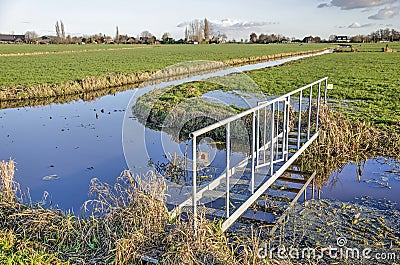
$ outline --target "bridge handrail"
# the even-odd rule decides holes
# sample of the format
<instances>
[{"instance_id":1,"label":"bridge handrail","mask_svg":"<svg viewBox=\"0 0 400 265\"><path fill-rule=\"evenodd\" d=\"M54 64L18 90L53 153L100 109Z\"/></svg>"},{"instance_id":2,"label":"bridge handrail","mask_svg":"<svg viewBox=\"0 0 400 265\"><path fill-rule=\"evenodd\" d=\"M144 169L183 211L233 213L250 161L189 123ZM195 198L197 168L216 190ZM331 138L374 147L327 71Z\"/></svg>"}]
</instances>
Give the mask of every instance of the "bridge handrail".
<instances>
[{"instance_id":1,"label":"bridge handrail","mask_svg":"<svg viewBox=\"0 0 400 265\"><path fill-rule=\"evenodd\" d=\"M252 108L240 113L217 122L201 129L195 131L190 134L191 138L196 137L208 132L232 122L254 112L274 103L282 100L288 97L306 89L310 87L323 82L323 81L327 81L328 77L325 77L321 79L302 87L288 93L280 96L274 99L267 101L264 103ZM326 103L326 96L327 86L325 86L324 91L324 100Z\"/></svg>"}]
</instances>

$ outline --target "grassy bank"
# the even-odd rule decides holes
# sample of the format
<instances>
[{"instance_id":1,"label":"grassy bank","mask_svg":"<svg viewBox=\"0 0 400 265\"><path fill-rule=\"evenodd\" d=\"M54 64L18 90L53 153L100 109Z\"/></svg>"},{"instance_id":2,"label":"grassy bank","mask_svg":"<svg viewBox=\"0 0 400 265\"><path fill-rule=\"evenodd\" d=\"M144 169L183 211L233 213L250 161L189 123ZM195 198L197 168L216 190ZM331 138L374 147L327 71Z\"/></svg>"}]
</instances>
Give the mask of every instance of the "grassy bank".
<instances>
[{"instance_id":1,"label":"grassy bank","mask_svg":"<svg viewBox=\"0 0 400 265\"><path fill-rule=\"evenodd\" d=\"M245 72L256 83L258 90L268 95L277 95L284 94L326 76L330 77L328 82L334 84L334 89L328 91L328 96L334 107L352 120L365 121L377 127L391 126L400 130L400 71L397 63L400 59L400 53L366 52L357 53L337 53L318 56L290 62L281 66ZM214 84L203 82L194 82L178 86L164 92L153 110L158 113L170 111L174 105L193 97L198 97L205 93L215 90L221 90L226 91L232 88L234 82L222 86L212 80ZM244 82L239 89L235 87L235 90L245 90ZM154 98L156 92L150 92L148 96ZM147 105L152 104L152 100L142 103ZM190 93L186 92L190 87ZM234 77L229 77L234 81Z\"/></svg>"}]
</instances>

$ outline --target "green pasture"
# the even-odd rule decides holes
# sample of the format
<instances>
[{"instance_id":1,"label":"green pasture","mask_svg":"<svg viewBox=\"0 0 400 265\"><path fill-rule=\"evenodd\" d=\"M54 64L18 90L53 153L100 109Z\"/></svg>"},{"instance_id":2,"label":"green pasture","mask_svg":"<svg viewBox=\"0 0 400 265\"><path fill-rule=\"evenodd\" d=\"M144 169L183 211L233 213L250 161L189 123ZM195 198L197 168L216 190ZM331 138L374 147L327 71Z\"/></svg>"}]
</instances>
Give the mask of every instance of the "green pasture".
<instances>
[{"instance_id":1,"label":"green pasture","mask_svg":"<svg viewBox=\"0 0 400 265\"><path fill-rule=\"evenodd\" d=\"M0 87L9 87L19 85L29 86L47 84L58 84L70 81L80 80L89 76L99 77L109 73L121 72L126 74L141 71L150 71L159 70L171 65L181 62L195 60L208 60L221 61L234 58L244 58L274 54L312 50L328 47L328 44L309 44L305 45L293 44L250 45L246 44L229 44L225 45L160 45L156 46L126 45L0 45L0 54L13 53L25 53L54 51L58 53L31 55L7 56L0 56L0 68L3 72L0 76ZM72 50L82 52L73 52L59 53Z\"/></svg>"}]
</instances>

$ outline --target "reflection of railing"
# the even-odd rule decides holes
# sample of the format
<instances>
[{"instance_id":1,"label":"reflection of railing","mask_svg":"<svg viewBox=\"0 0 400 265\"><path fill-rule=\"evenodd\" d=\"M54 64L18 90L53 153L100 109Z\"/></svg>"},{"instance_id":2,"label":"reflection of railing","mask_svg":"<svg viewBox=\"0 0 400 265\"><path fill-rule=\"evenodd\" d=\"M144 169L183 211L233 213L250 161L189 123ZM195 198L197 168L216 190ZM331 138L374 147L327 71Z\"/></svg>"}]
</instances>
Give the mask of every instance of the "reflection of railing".
<instances>
[{"instance_id":1,"label":"reflection of railing","mask_svg":"<svg viewBox=\"0 0 400 265\"><path fill-rule=\"evenodd\" d=\"M226 208L225 219L222 229L226 231L248 208L262 194L287 170L305 149L317 138L319 129L318 120L322 89L324 102L326 102L327 88L327 77L269 101L259 103L258 106L191 133L192 141L192 179L193 183L192 198L180 205L181 207L190 205L196 218L198 203L206 192L224 186L224 193L226 200ZM245 161L232 167L230 159L231 147L231 128L233 123L248 115L252 116L251 136L250 173L249 189L251 193L246 201L234 211L230 210L231 206L230 197L231 176L243 169L249 161ZM217 129L225 125L226 135L226 168L225 173L215 180L207 187L199 191L197 185L197 153L198 139L209 132ZM255 178L256 171L269 166L266 182L256 183ZM317 91L312 91L317 85ZM315 108L313 113L313 103Z\"/></svg>"}]
</instances>

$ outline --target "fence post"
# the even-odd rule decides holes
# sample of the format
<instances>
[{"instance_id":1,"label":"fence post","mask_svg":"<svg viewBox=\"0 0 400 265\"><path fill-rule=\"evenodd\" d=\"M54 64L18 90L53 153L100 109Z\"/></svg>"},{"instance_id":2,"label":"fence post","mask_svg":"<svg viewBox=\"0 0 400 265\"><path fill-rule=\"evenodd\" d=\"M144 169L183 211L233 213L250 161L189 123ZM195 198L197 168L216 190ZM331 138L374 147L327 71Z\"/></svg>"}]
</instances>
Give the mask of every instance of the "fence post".
<instances>
[{"instance_id":1,"label":"fence post","mask_svg":"<svg viewBox=\"0 0 400 265\"><path fill-rule=\"evenodd\" d=\"M230 175L230 124L229 122L226 126L226 213L227 219L230 215L229 211L230 201L230 195L229 191L230 179L229 181Z\"/></svg>"},{"instance_id":2,"label":"fence post","mask_svg":"<svg viewBox=\"0 0 400 265\"><path fill-rule=\"evenodd\" d=\"M254 184L255 166L255 159L259 159L258 158L254 156L258 155L255 153L257 153L255 149L256 133L256 127L255 129L256 123L256 119L255 114L256 116L255 110L252 114L252 148L251 153L252 151L251 160L252 158L251 167L251 191L253 195L254 193Z\"/></svg>"},{"instance_id":3,"label":"fence post","mask_svg":"<svg viewBox=\"0 0 400 265\"><path fill-rule=\"evenodd\" d=\"M197 150L196 135L194 135L192 139L192 160L193 164L192 169L193 170L192 175L192 182L193 186L192 191L193 192L192 197L193 217L193 223L195 234L197 233L197 195L196 197L197 191Z\"/></svg>"},{"instance_id":4,"label":"fence post","mask_svg":"<svg viewBox=\"0 0 400 265\"><path fill-rule=\"evenodd\" d=\"M301 120L302 104L302 91L301 89L299 96L299 106L298 123L298 136L297 149L300 149L300 145L301 129Z\"/></svg>"},{"instance_id":5,"label":"fence post","mask_svg":"<svg viewBox=\"0 0 400 265\"><path fill-rule=\"evenodd\" d=\"M328 78L325 79L325 83L324 98L324 104L327 104L327 92L328 82Z\"/></svg>"},{"instance_id":6,"label":"fence post","mask_svg":"<svg viewBox=\"0 0 400 265\"><path fill-rule=\"evenodd\" d=\"M311 119L312 103L312 97L313 87L311 84L310 88L309 103L308 116L307 133L307 140L311 139L310 138L311 123Z\"/></svg>"},{"instance_id":7,"label":"fence post","mask_svg":"<svg viewBox=\"0 0 400 265\"><path fill-rule=\"evenodd\" d=\"M272 177L274 169L273 167L274 157L274 137L275 127L274 129L275 120L274 122L275 116L275 103L272 103L271 106L271 135L270 152L270 174Z\"/></svg>"},{"instance_id":8,"label":"fence post","mask_svg":"<svg viewBox=\"0 0 400 265\"><path fill-rule=\"evenodd\" d=\"M317 105L316 122L316 132L318 132L319 126L319 116L320 104L321 88L321 81L318 85L318 90L317 101Z\"/></svg>"}]
</instances>

